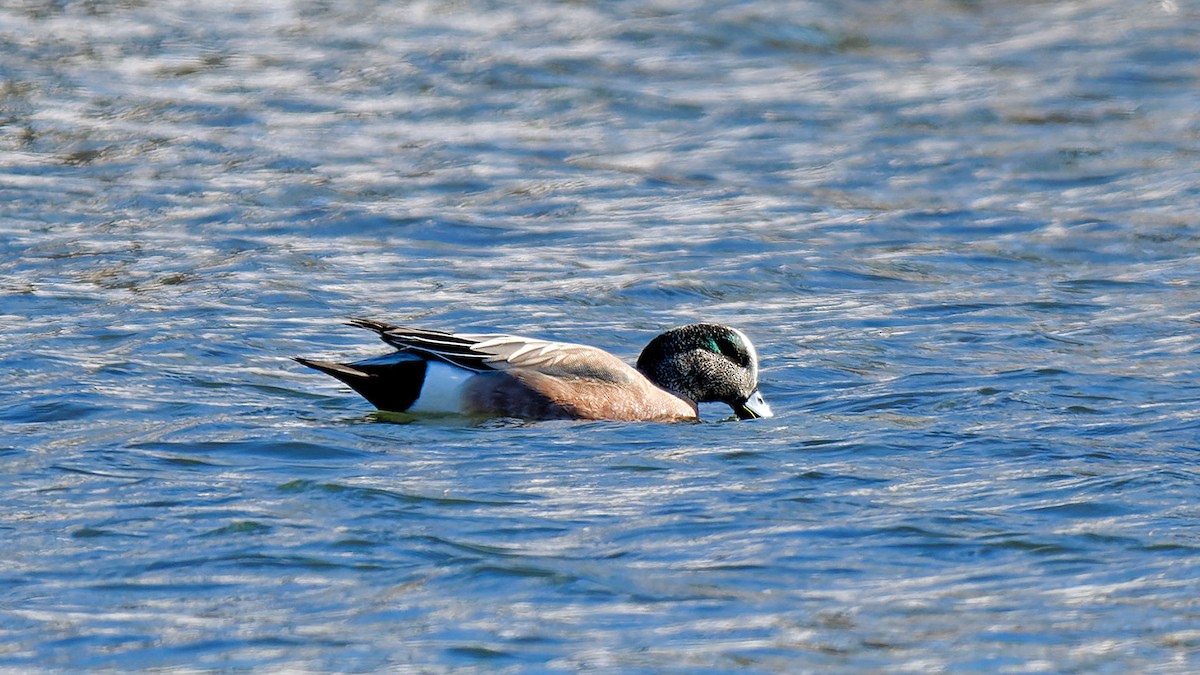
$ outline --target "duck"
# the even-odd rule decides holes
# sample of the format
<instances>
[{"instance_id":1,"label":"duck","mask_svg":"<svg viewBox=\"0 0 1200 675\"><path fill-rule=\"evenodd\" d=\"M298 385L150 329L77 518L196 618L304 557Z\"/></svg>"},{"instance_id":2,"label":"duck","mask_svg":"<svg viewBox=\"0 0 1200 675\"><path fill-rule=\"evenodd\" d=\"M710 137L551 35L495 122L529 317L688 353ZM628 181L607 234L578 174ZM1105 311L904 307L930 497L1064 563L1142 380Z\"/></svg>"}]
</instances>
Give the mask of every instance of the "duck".
<instances>
[{"instance_id":1,"label":"duck","mask_svg":"<svg viewBox=\"0 0 1200 675\"><path fill-rule=\"evenodd\" d=\"M672 328L652 339L642 351L634 368L610 352L591 346L504 334L457 333L401 326L370 319L353 319L346 324L372 331L396 350L387 354L347 363L293 357L297 362L341 380L381 411L421 414L462 415L549 420L557 419L662 422L699 421L699 403L718 402L727 404L738 419L770 418L774 414L758 389L758 355L749 338L740 330L717 323L698 323Z\"/></svg>"}]
</instances>

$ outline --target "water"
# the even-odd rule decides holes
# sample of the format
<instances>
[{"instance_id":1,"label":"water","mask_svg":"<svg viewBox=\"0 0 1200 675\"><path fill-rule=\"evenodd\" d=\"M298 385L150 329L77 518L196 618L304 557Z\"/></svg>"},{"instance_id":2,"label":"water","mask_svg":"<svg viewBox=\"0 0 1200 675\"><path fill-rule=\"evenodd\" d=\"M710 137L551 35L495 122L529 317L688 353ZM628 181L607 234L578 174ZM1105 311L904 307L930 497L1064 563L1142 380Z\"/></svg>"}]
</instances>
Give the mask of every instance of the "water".
<instances>
[{"instance_id":1,"label":"water","mask_svg":"<svg viewBox=\"0 0 1200 675\"><path fill-rule=\"evenodd\" d=\"M0 11L0 538L0 670L619 671L1193 671L1200 668L1199 414L1200 214L1200 15L1191 3L1100 0L1070 3L871 2L651 3L201 3L171 2L8 3ZM737 424L715 406L696 424L389 422L340 385L288 359L377 354L384 346L340 322L355 315L475 332L506 331L597 344L630 359L662 328L703 319L730 322L753 337L764 360L762 388L778 417Z\"/></svg>"}]
</instances>

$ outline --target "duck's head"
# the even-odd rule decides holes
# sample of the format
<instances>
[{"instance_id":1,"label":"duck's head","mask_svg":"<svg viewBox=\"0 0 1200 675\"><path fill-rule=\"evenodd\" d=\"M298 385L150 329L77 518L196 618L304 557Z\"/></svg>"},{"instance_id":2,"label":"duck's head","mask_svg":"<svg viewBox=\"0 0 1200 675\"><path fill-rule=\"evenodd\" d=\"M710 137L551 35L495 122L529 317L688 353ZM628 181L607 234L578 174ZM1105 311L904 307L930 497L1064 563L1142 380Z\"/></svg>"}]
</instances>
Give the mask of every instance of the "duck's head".
<instances>
[{"instance_id":1,"label":"duck's head","mask_svg":"<svg viewBox=\"0 0 1200 675\"><path fill-rule=\"evenodd\" d=\"M654 338L639 355L637 368L658 386L698 402L723 402L730 406L739 419L770 417L774 414L757 389L758 365L756 351L747 336L736 329L718 324L701 323L672 329Z\"/></svg>"}]
</instances>

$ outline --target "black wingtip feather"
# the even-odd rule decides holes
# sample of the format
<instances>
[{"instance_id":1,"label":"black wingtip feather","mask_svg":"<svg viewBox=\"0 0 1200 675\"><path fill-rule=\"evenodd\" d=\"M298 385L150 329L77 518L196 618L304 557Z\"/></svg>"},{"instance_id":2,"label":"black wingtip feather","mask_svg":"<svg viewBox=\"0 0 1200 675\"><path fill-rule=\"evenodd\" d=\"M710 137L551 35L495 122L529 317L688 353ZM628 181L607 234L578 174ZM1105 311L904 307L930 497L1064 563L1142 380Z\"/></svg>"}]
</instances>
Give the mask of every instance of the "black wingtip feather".
<instances>
[{"instance_id":1,"label":"black wingtip feather","mask_svg":"<svg viewBox=\"0 0 1200 675\"><path fill-rule=\"evenodd\" d=\"M346 325L363 328L382 334L388 331L397 329L399 326L380 321L363 318L353 318L346 322Z\"/></svg>"}]
</instances>

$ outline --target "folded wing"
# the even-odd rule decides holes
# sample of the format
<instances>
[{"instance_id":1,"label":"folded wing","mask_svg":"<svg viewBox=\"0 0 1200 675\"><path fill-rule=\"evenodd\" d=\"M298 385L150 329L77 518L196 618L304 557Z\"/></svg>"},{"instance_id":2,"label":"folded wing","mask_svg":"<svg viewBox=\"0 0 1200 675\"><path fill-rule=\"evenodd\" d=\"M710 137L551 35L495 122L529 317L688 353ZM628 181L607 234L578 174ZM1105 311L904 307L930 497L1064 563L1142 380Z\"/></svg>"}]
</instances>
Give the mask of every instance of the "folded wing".
<instances>
[{"instance_id":1,"label":"folded wing","mask_svg":"<svg viewBox=\"0 0 1200 675\"><path fill-rule=\"evenodd\" d=\"M403 327L365 319L354 319L350 324L376 331L385 342L399 350L414 353L477 372L492 370L510 372L519 377L525 370L556 378L591 380L621 384L638 378L638 372L616 357L595 347L501 334L455 334L424 329Z\"/></svg>"}]
</instances>

